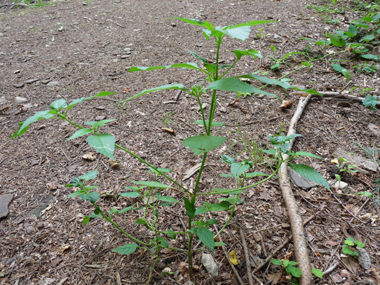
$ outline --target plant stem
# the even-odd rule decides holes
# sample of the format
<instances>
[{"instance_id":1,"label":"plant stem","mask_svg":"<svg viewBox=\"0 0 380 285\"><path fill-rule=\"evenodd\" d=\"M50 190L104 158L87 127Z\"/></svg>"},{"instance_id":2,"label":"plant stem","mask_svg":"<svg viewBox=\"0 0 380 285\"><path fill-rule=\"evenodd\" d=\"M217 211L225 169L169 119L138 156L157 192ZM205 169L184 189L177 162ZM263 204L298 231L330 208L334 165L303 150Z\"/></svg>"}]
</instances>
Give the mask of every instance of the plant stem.
<instances>
[{"instance_id":1,"label":"plant stem","mask_svg":"<svg viewBox=\"0 0 380 285\"><path fill-rule=\"evenodd\" d=\"M188 251L189 269L189 273L191 281L194 281L193 272L192 252L192 245L194 234L191 233L189 236L189 244ZM191 227L191 218L189 218L189 227Z\"/></svg>"}]
</instances>

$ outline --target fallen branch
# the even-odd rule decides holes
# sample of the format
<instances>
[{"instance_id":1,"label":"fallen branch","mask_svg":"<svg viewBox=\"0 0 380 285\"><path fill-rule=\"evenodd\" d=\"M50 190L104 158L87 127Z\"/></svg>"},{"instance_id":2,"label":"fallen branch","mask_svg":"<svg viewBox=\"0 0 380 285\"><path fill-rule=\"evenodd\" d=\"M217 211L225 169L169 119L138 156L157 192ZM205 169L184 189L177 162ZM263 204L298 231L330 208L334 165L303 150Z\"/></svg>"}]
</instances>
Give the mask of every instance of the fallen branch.
<instances>
[{"instance_id":1,"label":"fallen branch","mask_svg":"<svg viewBox=\"0 0 380 285\"><path fill-rule=\"evenodd\" d=\"M286 206L290 222L293 235L293 240L296 259L302 272L300 279L300 285L309 285L314 284L309 257L307 244L301 215L299 214L299 210L290 184L290 180L288 174L288 163L284 162L281 166L280 171L281 175L279 180L283 198ZM301 98L295 113L291 120L287 136L289 136L296 133L296 125L311 97L310 95L305 98ZM293 138L290 142L289 150L291 150L294 140ZM290 156L284 153L283 158L285 161Z\"/></svg>"},{"instance_id":2,"label":"fallen branch","mask_svg":"<svg viewBox=\"0 0 380 285\"><path fill-rule=\"evenodd\" d=\"M293 236L293 234L291 234L286 241L285 241L280 245L265 259L263 263L262 263L253 270L252 275L256 273L258 271L263 267L265 266L267 262L271 260L278 251L279 251L292 240ZM307 219L303 224L304 225L306 225L308 223L318 215L326 208L324 207L322 207L319 211Z\"/></svg>"},{"instance_id":3,"label":"fallen branch","mask_svg":"<svg viewBox=\"0 0 380 285\"><path fill-rule=\"evenodd\" d=\"M249 285L254 285L251 272L250 260L249 255L249 251L247 246L244 232L242 228L240 228L240 233L244 249L245 255L246 264L248 277L249 281Z\"/></svg>"}]
</instances>

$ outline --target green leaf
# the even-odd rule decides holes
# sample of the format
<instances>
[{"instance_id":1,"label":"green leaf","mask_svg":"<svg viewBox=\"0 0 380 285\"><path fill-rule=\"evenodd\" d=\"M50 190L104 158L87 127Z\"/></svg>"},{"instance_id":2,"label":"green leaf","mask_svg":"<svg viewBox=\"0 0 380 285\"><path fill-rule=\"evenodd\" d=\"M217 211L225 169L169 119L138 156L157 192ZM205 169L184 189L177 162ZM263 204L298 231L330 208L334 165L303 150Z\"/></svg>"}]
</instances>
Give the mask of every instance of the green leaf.
<instances>
[{"instance_id":1,"label":"green leaf","mask_svg":"<svg viewBox=\"0 0 380 285\"><path fill-rule=\"evenodd\" d=\"M195 53L190 50L188 50L190 53L191 54L196 58L202 61L203 64L206 64L207 63L207 59L202 57L201 57Z\"/></svg>"},{"instance_id":2,"label":"green leaf","mask_svg":"<svg viewBox=\"0 0 380 285\"><path fill-rule=\"evenodd\" d=\"M329 185L325 178L314 169L311 167L306 165L300 164L293 164L289 163L289 166L296 172L300 175L310 180L323 186L328 189L330 189Z\"/></svg>"},{"instance_id":3,"label":"green leaf","mask_svg":"<svg viewBox=\"0 0 380 285\"><path fill-rule=\"evenodd\" d=\"M125 197L134 198L142 196L139 194L141 193L135 192L123 192L125 193L121 193L116 196L119 197Z\"/></svg>"},{"instance_id":4,"label":"green leaf","mask_svg":"<svg viewBox=\"0 0 380 285\"><path fill-rule=\"evenodd\" d=\"M138 247L139 246L135 243L130 243L132 244L127 244L117 248L116 248L112 250L123 255L128 255L133 253Z\"/></svg>"},{"instance_id":5,"label":"green leaf","mask_svg":"<svg viewBox=\"0 0 380 285\"><path fill-rule=\"evenodd\" d=\"M90 217L89 216L85 216L83 220L83 225L85 225L90 221Z\"/></svg>"},{"instance_id":6,"label":"green leaf","mask_svg":"<svg viewBox=\"0 0 380 285\"><path fill-rule=\"evenodd\" d=\"M221 211L228 210L230 207L230 203L226 201L223 201L219 203L210 204L206 202L204 202L204 203L209 211Z\"/></svg>"},{"instance_id":7,"label":"green leaf","mask_svg":"<svg viewBox=\"0 0 380 285\"><path fill-rule=\"evenodd\" d=\"M86 191L82 190L79 190L69 195L67 198L71 198L85 194Z\"/></svg>"},{"instance_id":8,"label":"green leaf","mask_svg":"<svg viewBox=\"0 0 380 285\"><path fill-rule=\"evenodd\" d=\"M200 206L202 207L197 208L194 214L195 216L201 214L205 213L209 211L206 207Z\"/></svg>"},{"instance_id":9,"label":"green leaf","mask_svg":"<svg viewBox=\"0 0 380 285\"><path fill-rule=\"evenodd\" d=\"M81 195L81 197L83 200L87 200L91 202L91 203L95 203L99 198L100 196L98 192L89 192L91 193Z\"/></svg>"},{"instance_id":10,"label":"green leaf","mask_svg":"<svg viewBox=\"0 0 380 285\"><path fill-rule=\"evenodd\" d=\"M171 203L178 203L180 202L176 199L168 196L161 196L157 195L156 199L157 197L157 201L158 200Z\"/></svg>"},{"instance_id":11,"label":"green leaf","mask_svg":"<svg viewBox=\"0 0 380 285\"><path fill-rule=\"evenodd\" d=\"M364 248L365 247L364 243L360 242L362 241L357 241L356 239L355 243L357 247Z\"/></svg>"},{"instance_id":12,"label":"green leaf","mask_svg":"<svg viewBox=\"0 0 380 285\"><path fill-rule=\"evenodd\" d=\"M35 122L42 119L46 119L53 118L56 113L56 111L52 110L44 110L46 111L41 111L36 113L32 116L27 119L22 123L19 123L19 129L15 132L11 138L17 137L21 135L26 132L30 125Z\"/></svg>"},{"instance_id":13,"label":"green leaf","mask_svg":"<svg viewBox=\"0 0 380 285\"><path fill-rule=\"evenodd\" d=\"M213 126L215 126L220 127L224 125L224 123L220 122L216 122L214 121L210 124ZM196 120L198 121L194 122L194 124L203 125L204 127L204 123L203 120ZM208 126L209 124L209 120L205 120L206 125Z\"/></svg>"},{"instance_id":14,"label":"green leaf","mask_svg":"<svg viewBox=\"0 0 380 285\"><path fill-rule=\"evenodd\" d=\"M186 210L186 214L191 218L195 218L195 214L196 210L194 204L193 204L185 197L184 196L184 201Z\"/></svg>"},{"instance_id":15,"label":"green leaf","mask_svg":"<svg viewBox=\"0 0 380 285\"><path fill-rule=\"evenodd\" d=\"M350 81L350 73L347 69L343 69L342 72L342 74L346 77L347 81Z\"/></svg>"},{"instance_id":16,"label":"green leaf","mask_svg":"<svg viewBox=\"0 0 380 285\"><path fill-rule=\"evenodd\" d=\"M237 58L237 60L240 60L241 57L245 55L253 56L255 59L258 58L262 58L262 55L256 50L251 49L247 50L239 50L237 49L233 51Z\"/></svg>"},{"instance_id":17,"label":"green leaf","mask_svg":"<svg viewBox=\"0 0 380 285\"><path fill-rule=\"evenodd\" d=\"M203 153L208 152L220 146L226 140L225 137L208 136L201 134L200 135L191 137L188 138L183 141L183 145L184 147L188 147L197 155L199 155Z\"/></svg>"},{"instance_id":18,"label":"green leaf","mask_svg":"<svg viewBox=\"0 0 380 285\"><path fill-rule=\"evenodd\" d=\"M162 189L173 188L169 186L155 181L131 181L132 183L149 187L158 188Z\"/></svg>"},{"instance_id":19,"label":"green leaf","mask_svg":"<svg viewBox=\"0 0 380 285\"><path fill-rule=\"evenodd\" d=\"M365 59L378 60L379 60L379 57L375 55L369 54L363 54L365 55L361 55L359 56Z\"/></svg>"},{"instance_id":20,"label":"green leaf","mask_svg":"<svg viewBox=\"0 0 380 285\"><path fill-rule=\"evenodd\" d=\"M278 259L271 259L271 263L277 265L282 266L282 261Z\"/></svg>"},{"instance_id":21,"label":"green leaf","mask_svg":"<svg viewBox=\"0 0 380 285\"><path fill-rule=\"evenodd\" d=\"M74 133L71 137L69 137L66 141L74 139L85 135L92 132L91 129L87 128L82 128L84 129L80 129Z\"/></svg>"},{"instance_id":22,"label":"green leaf","mask_svg":"<svg viewBox=\"0 0 380 285\"><path fill-rule=\"evenodd\" d=\"M348 27L348 32L353 35L350 37L356 36L358 32L358 31L355 26L356 25L350 24L349 29Z\"/></svg>"},{"instance_id":23,"label":"green leaf","mask_svg":"<svg viewBox=\"0 0 380 285\"><path fill-rule=\"evenodd\" d=\"M204 72L204 70L198 67L199 66L195 63L178 63L168 66L159 66L143 67L139 67L135 66L130 68L129 71L130 72L142 71L146 71L162 69L178 68L189 69L196 69Z\"/></svg>"},{"instance_id":24,"label":"green leaf","mask_svg":"<svg viewBox=\"0 0 380 285\"><path fill-rule=\"evenodd\" d=\"M212 188L212 192L216 192L220 194L227 194L231 195L243 193L244 191L245 190L233 189L228 189L216 188Z\"/></svg>"},{"instance_id":25,"label":"green leaf","mask_svg":"<svg viewBox=\"0 0 380 285\"><path fill-rule=\"evenodd\" d=\"M370 107L371 110L375 110L376 105L379 105L380 103L376 98L375 96L367 95L366 96L366 97L362 102L365 107Z\"/></svg>"},{"instance_id":26,"label":"green leaf","mask_svg":"<svg viewBox=\"0 0 380 285\"><path fill-rule=\"evenodd\" d=\"M197 230L197 234L199 238L205 246L207 246L213 252L214 252L215 244L214 237L213 239L213 234L208 228L204 227L205 228L200 228Z\"/></svg>"},{"instance_id":27,"label":"green leaf","mask_svg":"<svg viewBox=\"0 0 380 285\"><path fill-rule=\"evenodd\" d=\"M342 247L342 251L344 254L351 255L353 254L353 252L349 246L347 245L343 245Z\"/></svg>"},{"instance_id":28,"label":"green leaf","mask_svg":"<svg viewBox=\"0 0 380 285\"><path fill-rule=\"evenodd\" d=\"M86 98L81 98L73 100L67 107L66 109L67 111L77 104L80 103L84 102L84 101L98 97L103 97L108 96L116 93L114 92L108 92L102 91L104 92L101 92L96 95L91 96Z\"/></svg>"},{"instance_id":29,"label":"green leaf","mask_svg":"<svg viewBox=\"0 0 380 285\"><path fill-rule=\"evenodd\" d=\"M97 135L88 136L87 139L87 143L97 151L102 154L112 159L115 159L113 155L114 154L115 144L115 139L113 135L109 134L95 134Z\"/></svg>"},{"instance_id":30,"label":"green leaf","mask_svg":"<svg viewBox=\"0 0 380 285\"><path fill-rule=\"evenodd\" d=\"M221 157L224 162L226 162L226 163L231 165L231 164L235 163L235 159L231 157L226 155L222 155Z\"/></svg>"},{"instance_id":31,"label":"green leaf","mask_svg":"<svg viewBox=\"0 0 380 285\"><path fill-rule=\"evenodd\" d=\"M342 47L346 45L346 41L345 40L341 35L335 34L330 34L329 36L331 41L333 45L340 47Z\"/></svg>"},{"instance_id":32,"label":"green leaf","mask_svg":"<svg viewBox=\"0 0 380 285\"><path fill-rule=\"evenodd\" d=\"M98 174L98 170L95 170L91 171L77 178L84 180L86 182L91 179L92 179L96 178Z\"/></svg>"},{"instance_id":33,"label":"green leaf","mask_svg":"<svg viewBox=\"0 0 380 285\"><path fill-rule=\"evenodd\" d=\"M362 191L355 194L356 195L362 195L372 198L373 196L373 194L371 192L367 191Z\"/></svg>"},{"instance_id":34,"label":"green leaf","mask_svg":"<svg viewBox=\"0 0 380 285\"><path fill-rule=\"evenodd\" d=\"M249 178L261 176L271 176L268 174L266 174L262 172L255 172L251 173L247 173L243 176L246 178Z\"/></svg>"},{"instance_id":35,"label":"green leaf","mask_svg":"<svg viewBox=\"0 0 380 285\"><path fill-rule=\"evenodd\" d=\"M231 166L231 170L230 170L235 180L237 180L241 174L242 174L251 167L248 165L243 165L240 163L233 163Z\"/></svg>"},{"instance_id":36,"label":"green leaf","mask_svg":"<svg viewBox=\"0 0 380 285\"><path fill-rule=\"evenodd\" d=\"M220 246L225 246L227 245L223 242L215 242L215 247Z\"/></svg>"},{"instance_id":37,"label":"green leaf","mask_svg":"<svg viewBox=\"0 0 380 285\"><path fill-rule=\"evenodd\" d=\"M187 92L189 91L181 84L168 84L166 85L165 85L157 87L150 89L145 90L129 98L119 102L121 103L126 102L130 100L134 99L148 93L156 91L173 89L177 89Z\"/></svg>"},{"instance_id":38,"label":"green leaf","mask_svg":"<svg viewBox=\"0 0 380 285\"><path fill-rule=\"evenodd\" d=\"M266 84L273 85L277 85L282 87L286 90L292 87L289 83L268 78L260 75L254 74L250 74L241 76L237 77L239 78L244 78L255 79L260 81Z\"/></svg>"},{"instance_id":39,"label":"green leaf","mask_svg":"<svg viewBox=\"0 0 380 285\"><path fill-rule=\"evenodd\" d=\"M63 108L66 108L67 106L66 100L64 99L60 99L58 100L57 100L51 103L50 108L54 110L58 111Z\"/></svg>"},{"instance_id":40,"label":"green leaf","mask_svg":"<svg viewBox=\"0 0 380 285\"><path fill-rule=\"evenodd\" d=\"M312 273L317 277L321 278L323 277L323 273L320 269L312 268Z\"/></svg>"},{"instance_id":41,"label":"green leaf","mask_svg":"<svg viewBox=\"0 0 380 285\"><path fill-rule=\"evenodd\" d=\"M333 69L336 71L341 73L342 72L344 68L339 64L332 64Z\"/></svg>"},{"instance_id":42,"label":"green leaf","mask_svg":"<svg viewBox=\"0 0 380 285\"><path fill-rule=\"evenodd\" d=\"M148 221L144 219L140 218L138 218L135 223L135 224L144 225L149 225Z\"/></svg>"},{"instance_id":43,"label":"green leaf","mask_svg":"<svg viewBox=\"0 0 380 285\"><path fill-rule=\"evenodd\" d=\"M358 41L360 42L364 42L362 41L368 42L374 39L375 37L374 35L369 34L365 35L361 40Z\"/></svg>"},{"instance_id":44,"label":"green leaf","mask_svg":"<svg viewBox=\"0 0 380 285\"><path fill-rule=\"evenodd\" d=\"M320 159L324 159L323 158L308 152L305 152L302 151L294 153L298 156L303 156L312 157Z\"/></svg>"},{"instance_id":45,"label":"green leaf","mask_svg":"<svg viewBox=\"0 0 380 285\"><path fill-rule=\"evenodd\" d=\"M183 21L192 25L201 26L209 30L213 30L214 28L210 23L206 21L207 22L202 22L201 20L195 19L186 18L180 17L171 17L167 19L178 19Z\"/></svg>"},{"instance_id":46,"label":"green leaf","mask_svg":"<svg viewBox=\"0 0 380 285\"><path fill-rule=\"evenodd\" d=\"M234 92L249 93L257 93L266 95L278 98L275 94L269 93L261 90L241 81L241 80L238 79L233 77L228 77L230 78L224 78L213 82L208 86L206 90L221 90Z\"/></svg>"},{"instance_id":47,"label":"green leaf","mask_svg":"<svg viewBox=\"0 0 380 285\"><path fill-rule=\"evenodd\" d=\"M176 234L173 230L169 229L166 231L166 233L171 239L175 239L176 238Z\"/></svg>"},{"instance_id":48,"label":"green leaf","mask_svg":"<svg viewBox=\"0 0 380 285\"><path fill-rule=\"evenodd\" d=\"M109 119L107 120L95 121L87 122L86 122L83 124L90 125L95 129L99 127L103 126L110 122L117 120L115 119Z\"/></svg>"},{"instance_id":49,"label":"green leaf","mask_svg":"<svg viewBox=\"0 0 380 285\"><path fill-rule=\"evenodd\" d=\"M292 266L288 266L286 269L286 272L297 278L301 277L302 273L302 270L301 272L300 268Z\"/></svg>"},{"instance_id":50,"label":"green leaf","mask_svg":"<svg viewBox=\"0 0 380 285\"><path fill-rule=\"evenodd\" d=\"M218 222L218 220L214 219L210 219L206 221L206 224L210 226L211 225L219 223Z\"/></svg>"},{"instance_id":51,"label":"green leaf","mask_svg":"<svg viewBox=\"0 0 380 285\"><path fill-rule=\"evenodd\" d=\"M125 208L123 208L123 209L118 211L118 214L120 214L130 211L136 204L136 203L132 205Z\"/></svg>"}]
</instances>

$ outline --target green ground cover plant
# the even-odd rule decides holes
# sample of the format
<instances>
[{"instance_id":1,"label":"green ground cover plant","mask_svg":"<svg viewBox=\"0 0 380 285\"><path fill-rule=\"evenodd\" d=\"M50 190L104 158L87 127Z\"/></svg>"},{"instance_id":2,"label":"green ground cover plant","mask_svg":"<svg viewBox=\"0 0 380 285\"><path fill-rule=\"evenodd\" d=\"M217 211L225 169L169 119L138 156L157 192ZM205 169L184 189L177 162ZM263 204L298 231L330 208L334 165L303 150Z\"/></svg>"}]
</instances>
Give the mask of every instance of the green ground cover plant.
<instances>
[{"instance_id":1,"label":"green ground cover plant","mask_svg":"<svg viewBox=\"0 0 380 285\"><path fill-rule=\"evenodd\" d=\"M195 85L188 89L183 84L168 84L142 91L135 95L120 102L122 104L154 91L177 89L190 95L200 105L201 117L196 123L202 125L204 129L202 133L186 138L182 144L197 155L201 156L201 166L193 189L189 189L169 176L171 169L156 168L147 161L126 148L117 144L114 135L101 132L102 127L115 120L88 121L81 125L73 120L69 114L70 110L85 101L115 94L111 92L101 92L91 97L75 99L69 104L62 98L51 103L50 110L40 111L19 124L19 128L11 138L15 138L24 134L31 124L43 119L53 119L66 121L79 129L68 140L72 140L87 135L87 143L99 153L114 160L115 148L126 152L147 166L155 176L154 181L130 181L133 186L126 187L127 191L118 195L119 199L141 199L144 206L138 207L132 203L124 209L112 209L108 211L101 209L97 202L102 198L96 190L99 186L87 184L98 176L98 170L93 170L73 179L66 187L74 187L74 192L67 198L80 198L92 204L94 208L94 213L84 218L83 224L87 224L91 218L97 218L108 222L132 241L113 250L124 255L133 253L139 248L156 257L150 271L147 283L151 281L154 266L159 261L161 249L166 248L187 252L190 279L194 281L193 268L193 253L203 251L206 247L212 252L224 243L215 242L215 238L225 229L234 214L237 204L241 202L240 195L247 189L261 184L277 175L284 160L283 153L291 156L285 161L299 174L329 189L327 181L315 170L307 165L290 163L299 156L320 157L307 152L291 152L289 140L302 135L295 134L290 136L268 136L274 148L265 150L253 149L252 153L256 156L259 151L272 157L274 162L271 173L253 172L247 171L253 167L254 162L247 159L242 162L237 162L231 157L223 156L222 160L231 165L231 175L237 182L237 187L233 189L213 188L202 193L199 188L208 153L222 145L227 138L214 134L213 129L223 126L223 122L215 122L214 117L217 107L217 91L256 93L280 99L277 95L262 90L242 81L241 79L256 80L267 84L280 86L285 89L300 89L291 85L286 81L280 81L255 74L249 74L231 77L224 77L244 55L259 59L260 53L255 50L233 50L236 60L230 65L219 65L221 45L228 37L244 41L250 36L251 27L272 22L272 21L255 21L222 27L214 27L211 23L193 19L173 17L188 24L203 27L203 35L207 40L212 39L216 47L216 58L213 64L192 51L188 51L203 64L203 68L196 63L178 63L166 66L138 67L130 67L129 72L133 72L175 68L196 70L204 74L209 86ZM180 231L160 227L157 221L164 207L170 207L174 204L182 204L188 220L187 227ZM142 211L142 215L135 221L136 226L146 227L154 236L149 240L136 238L116 224L114 220L115 215L127 214L134 211ZM206 219L207 212L230 211L229 218L216 234L211 231L209 226L221 222L216 219ZM179 235L183 236L185 249L169 246L170 239L175 239ZM208 94L211 98L209 112L205 113L202 107L201 97ZM264 177L261 181L248 185L244 183L248 177ZM196 237L204 244L202 249L195 251L192 245ZM203 206L200 201L203 196L216 197L218 201L211 203L203 201ZM312 94L319 94L314 90L304 90ZM171 120L168 115L163 121ZM170 196L173 192L177 198Z\"/></svg>"}]
</instances>

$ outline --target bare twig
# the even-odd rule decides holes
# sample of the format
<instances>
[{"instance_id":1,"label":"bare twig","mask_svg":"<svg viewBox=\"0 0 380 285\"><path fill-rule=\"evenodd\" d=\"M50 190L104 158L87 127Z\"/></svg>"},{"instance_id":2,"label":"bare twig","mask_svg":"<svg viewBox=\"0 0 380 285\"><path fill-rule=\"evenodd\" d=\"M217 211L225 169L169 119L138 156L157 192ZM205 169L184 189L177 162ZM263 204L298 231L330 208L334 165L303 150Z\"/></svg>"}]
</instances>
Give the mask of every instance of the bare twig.
<instances>
[{"instance_id":1,"label":"bare twig","mask_svg":"<svg viewBox=\"0 0 380 285\"><path fill-rule=\"evenodd\" d=\"M180 96L182 92L182 90L178 90L174 99L176 101L178 101Z\"/></svg>"},{"instance_id":2,"label":"bare twig","mask_svg":"<svg viewBox=\"0 0 380 285\"><path fill-rule=\"evenodd\" d=\"M250 260L249 255L249 251L247 246L244 232L242 228L240 228L240 233L244 249L245 255L246 264L248 277L249 281L249 284L251 285L255 284L253 282L251 271Z\"/></svg>"},{"instance_id":3,"label":"bare twig","mask_svg":"<svg viewBox=\"0 0 380 285\"><path fill-rule=\"evenodd\" d=\"M332 272L339 264L339 262L336 263L322 273L324 274L322 275L326 275Z\"/></svg>"}]
</instances>

